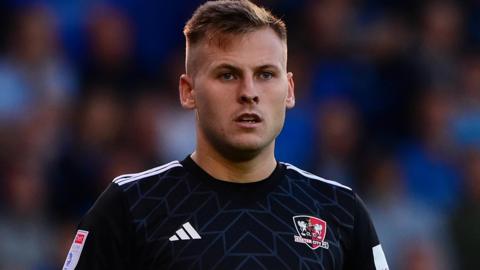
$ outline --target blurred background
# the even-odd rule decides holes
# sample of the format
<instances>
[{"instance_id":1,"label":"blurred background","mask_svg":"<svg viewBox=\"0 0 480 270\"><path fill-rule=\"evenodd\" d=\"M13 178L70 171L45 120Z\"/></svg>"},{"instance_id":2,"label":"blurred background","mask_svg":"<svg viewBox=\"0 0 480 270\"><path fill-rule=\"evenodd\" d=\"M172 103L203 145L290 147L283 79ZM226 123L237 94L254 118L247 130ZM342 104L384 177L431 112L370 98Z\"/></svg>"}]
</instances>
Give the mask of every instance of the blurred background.
<instances>
[{"instance_id":1,"label":"blurred background","mask_svg":"<svg viewBox=\"0 0 480 270\"><path fill-rule=\"evenodd\" d=\"M257 0L286 21L289 32L289 70L293 71L296 82L297 106L288 112L284 130L277 140L277 157L324 177L352 186L365 200L375 223L391 269L480 269L480 260L477 254L480 247L480 1L344 0ZM113 178L120 174L144 170L175 159L182 159L194 149L194 121L192 112L181 110L177 95L178 76L183 72L184 41L181 29L201 0L182 1L130 0L106 1L80 0L2 0L0 6L0 182L0 269L58 269L62 266L79 220Z\"/></svg>"}]
</instances>

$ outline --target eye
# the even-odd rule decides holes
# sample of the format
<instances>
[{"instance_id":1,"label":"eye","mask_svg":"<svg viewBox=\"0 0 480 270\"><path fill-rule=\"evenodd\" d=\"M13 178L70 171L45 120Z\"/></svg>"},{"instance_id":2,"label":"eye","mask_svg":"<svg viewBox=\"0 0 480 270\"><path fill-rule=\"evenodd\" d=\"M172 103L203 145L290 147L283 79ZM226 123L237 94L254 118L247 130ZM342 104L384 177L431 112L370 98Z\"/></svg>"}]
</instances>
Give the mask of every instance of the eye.
<instances>
[{"instance_id":1,"label":"eye","mask_svg":"<svg viewBox=\"0 0 480 270\"><path fill-rule=\"evenodd\" d=\"M220 78L223 80L227 81L234 80L235 78L234 74L232 73L224 73L220 75Z\"/></svg>"},{"instance_id":2,"label":"eye","mask_svg":"<svg viewBox=\"0 0 480 270\"><path fill-rule=\"evenodd\" d=\"M273 74L272 72L268 72L264 71L265 72L261 72L259 75L260 79L264 80L268 80L272 79L274 75Z\"/></svg>"}]
</instances>

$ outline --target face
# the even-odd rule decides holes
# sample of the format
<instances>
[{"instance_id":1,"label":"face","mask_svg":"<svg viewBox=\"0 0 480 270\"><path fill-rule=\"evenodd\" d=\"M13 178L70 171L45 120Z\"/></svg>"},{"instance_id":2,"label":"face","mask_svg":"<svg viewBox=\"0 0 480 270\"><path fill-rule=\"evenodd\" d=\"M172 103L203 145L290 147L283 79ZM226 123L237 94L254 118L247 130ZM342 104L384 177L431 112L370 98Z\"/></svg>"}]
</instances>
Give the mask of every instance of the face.
<instances>
[{"instance_id":1,"label":"face","mask_svg":"<svg viewBox=\"0 0 480 270\"><path fill-rule=\"evenodd\" d=\"M275 138L283 127L286 109L294 106L294 87L292 74L286 72L286 46L272 29L266 28L230 38L228 46L220 48L213 43L202 42L189 50L187 54L187 62L193 59L191 67L187 67L189 74L183 75L180 79L180 97L183 107L190 109L195 109L197 125L197 149L208 149L234 158L238 156L261 153L269 150L273 156Z\"/></svg>"}]
</instances>

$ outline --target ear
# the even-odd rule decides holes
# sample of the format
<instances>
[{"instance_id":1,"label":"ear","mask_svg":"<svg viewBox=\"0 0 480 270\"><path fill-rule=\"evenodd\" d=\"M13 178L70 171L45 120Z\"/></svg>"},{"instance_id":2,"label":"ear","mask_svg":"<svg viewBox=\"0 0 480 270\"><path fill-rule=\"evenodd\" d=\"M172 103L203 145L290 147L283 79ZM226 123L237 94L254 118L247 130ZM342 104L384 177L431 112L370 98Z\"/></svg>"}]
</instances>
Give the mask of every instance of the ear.
<instances>
[{"instance_id":1,"label":"ear","mask_svg":"<svg viewBox=\"0 0 480 270\"><path fill-rule=\"evenodd\" d=\"M179 82L179 92L180 102L183 108L188 109L195 109L196 107L194 95L193 82L190 76L186 74L182 74L180 77Z\"/></svg>"},{"instance_id":2,"label":"ear","mask_svg":"<svg viewBox=\"0 0 480 270\"><path fill-rule=\"evenodd\" d=\"M288 85L288 89L286 101L286 105L287 109L290 109L294 107L295 105L294 85L293 74L292 72L288 72L287 75Z\"/></svg>"}]
</instances>

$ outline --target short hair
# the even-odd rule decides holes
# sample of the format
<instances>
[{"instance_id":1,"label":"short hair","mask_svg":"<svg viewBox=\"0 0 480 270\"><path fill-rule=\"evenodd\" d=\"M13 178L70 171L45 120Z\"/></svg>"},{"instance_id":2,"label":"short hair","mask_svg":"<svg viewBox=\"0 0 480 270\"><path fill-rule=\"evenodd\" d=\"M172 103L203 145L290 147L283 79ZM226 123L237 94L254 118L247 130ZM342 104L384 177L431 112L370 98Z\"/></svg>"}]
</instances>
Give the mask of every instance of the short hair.
<instances>
[{"instance_id":1,"label":"short hair","mask_svg":"<svg viewBox=\"0 0 480 270\"><path fill-rule=\"evenodd\" d=\"M275 31L279 38L286 43L287 33L285 23L280 19L275 16L269 11L252 3L248 0L221 0L217 1L209 1L199 6L185 26L183 32L186 38L187 47L193 46L203 40L211 41L217 39L225 35L243 34L255 31L265 27L268 27Z\"/></svg>"}]
</instances>

